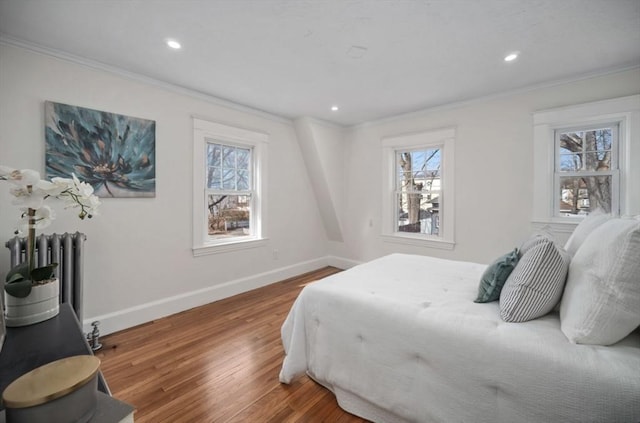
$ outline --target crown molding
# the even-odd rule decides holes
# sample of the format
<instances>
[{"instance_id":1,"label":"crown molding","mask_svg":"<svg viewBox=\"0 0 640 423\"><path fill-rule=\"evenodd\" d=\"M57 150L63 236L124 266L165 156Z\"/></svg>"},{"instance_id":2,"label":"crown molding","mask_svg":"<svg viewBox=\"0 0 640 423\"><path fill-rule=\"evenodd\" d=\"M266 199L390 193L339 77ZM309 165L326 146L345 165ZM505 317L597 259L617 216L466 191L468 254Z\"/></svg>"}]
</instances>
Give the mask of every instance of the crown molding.
<instances>
[{"instance_id":1,"label":"crown molding","mask_svg":"<svg viewBox=\"0 0 640 423\"><path fill-rule=\"evenodd\" d=\"M0 33L0 45L12 46L80 65L114 74L121 77L161 88L220 106L289 125L293 125L293 120L301 118L307 118L321 124L343 130L355 130L390 123L396 121L420 117L430 113L445 111L542 89L628 71L640 69L640 65L634 65L602 71L583 74L567 78L535 84L525 87L473 98L425 108L414 111L352 125L341 125L310 117L299 117L289 118L237 103L192 89L173 84L141 74L125 70L117 67L62 51L19 39Z\"/></svg>"},{"instance_id":2,"label":"crown molding","mask_svg":"<svg viewBox=\"0 0 640 423\"><path fill-rule=\"evenodd\" d=\"M640 65L633 65L625 67L596 72L588 73L558 80L549 81L520 88L487 95L465 100L457 101L401 114L353 125L345 129L361 129L413 118L418 118L431 113L451 110L512 96L542 89L555 87L561 85L572 83L634 70L640 70Z\"/></svg>"},{"instance_id":3,"label":"crown molding","mask_svg":"<svg viewBox=\"0 0 640 423\"><path fill-rule=\"evenodd\" d=\"M173 84L141 74L129 71L101 62L72 54L61 50L55 49L12 37L5 34L0 34L0 45L4 45L22 49L57 59L113 74L117 76L157 87L173 92L237 111L289 125L293 125L292 119L240 104L192 89Z\"/></svg>"}]
</instances>

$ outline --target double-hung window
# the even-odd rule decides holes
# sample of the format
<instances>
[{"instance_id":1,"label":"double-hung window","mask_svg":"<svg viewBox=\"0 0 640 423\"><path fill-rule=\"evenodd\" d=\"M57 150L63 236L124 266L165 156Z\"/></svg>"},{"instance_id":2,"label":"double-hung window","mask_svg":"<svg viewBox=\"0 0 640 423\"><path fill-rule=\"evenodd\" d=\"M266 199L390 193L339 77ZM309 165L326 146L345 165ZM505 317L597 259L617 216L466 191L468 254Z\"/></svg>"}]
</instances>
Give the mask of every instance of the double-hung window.
<instances>
[{"instance_id":1,"label":"double-hung window","mask_svg":"<svg viewBox=\"0 0 640 423\"><path fill-rule=\"evenodd\" d=\"M197 119L194 119L194 180L193 245L194 255L199 255L263 245L266 238L265 229L265 197L262 189L265 185L266 167L266 146L269 138L266 134Z\"/></svg>"},{"instance_id":2,"label":"double-hung window","mask_svg":"<svg viewBox=\"0 0 640 423\"><path fill-rule=\"evenodd\" d=\"M554 187L554 215L562 217L568 217L588 214L592 211L599 210L608 213L618 214L619 188L618 147L618 122L588 127L581 127L555 130L555 149L556 153Z\"/></svg>"},{"instance_id":3,"label":"double-hung window","mask_svg":"<svg viewBox=\"0 0 640 423\"><path fill-rule=\"evenodd\" d=\"M640 95L624 97L536 112L533 117L534 133L533 224L542 227L548 226L552 231L569 235L579 218L599 209L613 215L634 215L640 213L640 191L635 181L640 181L640 167L634 164L640 162Z\"/></svg>"},{"instance_id":4,"label":"double-hung window","mask_svg":"<svg viewBox=\"0 0 640 423\"><path fill-rule=\"evenodd\" d=\"M396 210L397 232L419 233L438 236L440 224L439 205L442 192L441 187L441 170L442 146L431 146L433 147L408 150L396 150L396 174L395 193L398 206Z\"/></svg>"},{"instance_id":5,"label":"double-hung window","mask_svg":"<svg viewBox=\"0 0 640 423\"><path fill-rule=\"evenodd\" d=\"M385 241L452 250L454 243L454 202L453 166L455 133L453 128L425 132L387 137L382 140L385 175L383 186L383 217L382 236Z\"/></svg>"},{"instance_id":6,"label":"double-hung window","mask_svg":"<svg viewBox=\"0 0 640 423\"><path fill-rule=\"evenodd\" d=\"M249 146L238 146L221 143L217 140L207 138L207 184L206 191L207 217L207 233L211 240L245 237L252 235L255 229L255 223L252 224L252 214L254 194L253 189L253 162L252 158L253 148Z\"/></svg>"}]
</instances>

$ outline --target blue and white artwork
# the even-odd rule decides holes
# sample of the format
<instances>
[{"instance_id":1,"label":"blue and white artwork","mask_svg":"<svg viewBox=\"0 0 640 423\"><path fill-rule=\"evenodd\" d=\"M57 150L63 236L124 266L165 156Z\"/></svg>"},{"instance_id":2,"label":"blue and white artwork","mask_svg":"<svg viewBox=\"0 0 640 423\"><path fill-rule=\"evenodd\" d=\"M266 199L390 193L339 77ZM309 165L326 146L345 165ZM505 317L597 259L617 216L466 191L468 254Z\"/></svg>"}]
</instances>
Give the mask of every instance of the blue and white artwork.
<instances>
[{"instance_id":1,"label":"blue and white artwork","mask_svg":"<svg viewBox=\"0 0 640 423\"><path fill-rule=\"evenodd\" d=\"M70 178L73 172L80 180L93 185L95 194L101 197L155 197L155 121L64 104L46 101L45 106L45 137L46 145L45 170L47 178L58 177Z\"/></svg>"}]
</instances>

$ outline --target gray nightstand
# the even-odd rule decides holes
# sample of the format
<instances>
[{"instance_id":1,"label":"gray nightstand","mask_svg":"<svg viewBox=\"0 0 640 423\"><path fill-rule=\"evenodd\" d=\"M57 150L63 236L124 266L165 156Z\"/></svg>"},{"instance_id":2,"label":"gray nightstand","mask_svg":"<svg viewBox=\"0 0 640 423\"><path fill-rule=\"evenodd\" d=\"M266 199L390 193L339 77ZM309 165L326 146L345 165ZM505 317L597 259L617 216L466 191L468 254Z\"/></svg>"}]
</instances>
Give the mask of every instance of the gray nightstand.
<instances>
[{"instance_id":1,"label":"gray nightstand","mask_svg":"<svg viewBox=\"0 0 640 423\"><path fill-rule=\"evenodd\" d=\"M23 327L9 327L6 331L6 336L0 355L0 394L13 381L24 374L38 367L56 360L74 355L93 354L86 340L75 314L69 304L60 304L60 313L53 318L43 322ZM110 396L108 385L100 372L98 382L99 397L97 412L89 422L93 423L106 423L133 422L133 407ZM0 423L4 423L4 406L0 404Z\"/></svg>"}]
</instances>

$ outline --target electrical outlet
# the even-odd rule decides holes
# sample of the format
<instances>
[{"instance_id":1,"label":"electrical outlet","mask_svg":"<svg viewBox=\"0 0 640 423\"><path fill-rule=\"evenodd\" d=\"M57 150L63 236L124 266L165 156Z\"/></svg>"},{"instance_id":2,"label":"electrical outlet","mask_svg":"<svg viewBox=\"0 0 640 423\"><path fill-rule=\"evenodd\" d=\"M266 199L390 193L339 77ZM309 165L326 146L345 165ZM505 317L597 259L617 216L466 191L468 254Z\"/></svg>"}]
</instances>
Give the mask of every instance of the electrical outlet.
<instances>
[{"instance_id":1,"label":"electrical outlet","mask_svg":"<svg viewBox=\"0 0 640 423\"><path fill-rule=\"evenodd\" d=\"M272 253L274 261L275 259L276 261L279 257L279 250L275 249L274 249Z\"/></svg>"}]
</instances>

